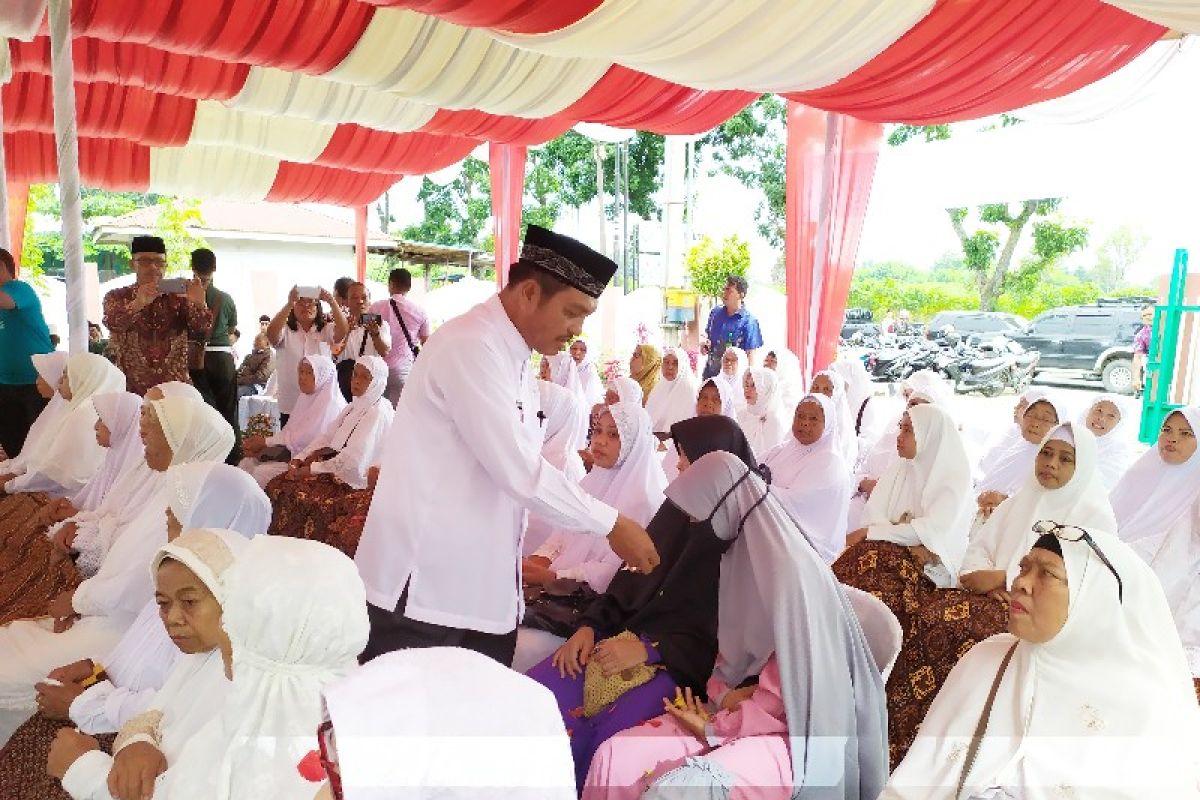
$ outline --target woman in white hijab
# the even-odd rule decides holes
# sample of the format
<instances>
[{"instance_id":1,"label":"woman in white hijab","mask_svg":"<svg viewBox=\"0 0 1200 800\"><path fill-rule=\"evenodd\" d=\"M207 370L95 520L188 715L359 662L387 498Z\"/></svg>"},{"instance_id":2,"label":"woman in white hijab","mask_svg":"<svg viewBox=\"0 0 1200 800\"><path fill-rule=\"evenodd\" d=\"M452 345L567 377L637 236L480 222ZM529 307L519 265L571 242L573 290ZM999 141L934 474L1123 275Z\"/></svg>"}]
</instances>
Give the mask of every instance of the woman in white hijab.
<instances>
[{"instance_id":1,"label":"woman in white hijab","mask_svg":"<svg viewBox=\"0 0 1200 800\"><path fill-rule=\"evenodd\" d=\"M119 531L96 574L55 597L37 618L19 619L0 628L0 651L6 655L0 662L0 726L8 710L18 712L20 723L33 708L33 685L55 667L113 648L152 595L151 579L145 567L165 538L167 498L163 482L158 490ZM164 398L144 406L141 426L147 464L156 472L165 472L170 466L200 461L223 461L233 444L234 434L227 422L208 405L181 398ZM0 736L6 739L12 728L0 731Z\"/></svg>"},{"instance_id":2,"label":"woman in white hijab","mask_svg":"<svg viewBox=\"0 0 1200 800\"><path fill-rule=\"evenodd\" d=\"M1200 407L1190 406L1173 411L1163 420L1157 443L1134 463L1111 495L1119 537L1150 565L1162 584L1189 659L1192 674L1200 679L1200 456L1197 452L1197 437L1200 433Z\"/></svg>"},{"instance_id":3,"label":"woman in white hijab","mask_svg":"<svg viewBox=\"0 0 1200 800\"><path fill-rule=\"evenodd\" d=\"M541 409L544 415L544 439L542 454L552 465L561 470L572 480L578 481L586 474L578 452L586 446L589 421L587 409L572 392L547 381L539 381L539 392Z\"/></svg>"},{"instance_id":4,"label":"woman in white hijab","mask_svg":"<svg viewBox=\"0 0 1200 800\"><path fill-rule=\"evenodd\" d=\"M789 434L790 415L783 407L780 396L778 377L773 371L766 368L753 367L746 370L743 380L743 396L747 404L737 412L737 420L754 451L765 453L783 442Z\"/></svg>"},{"instance_id":5,"label":"woman in white hijab","mask_svg":"<svg viewBox=\"0 0 1200 800\"><path fill-rule=\"evenodd\" d=\"M0 460L0 486L12 477L23 473L27 462L32 456L34 450L43 447L57 432L56 425L68 402L58 393L57 388L69 357L66 352L55 351L45 354L35 354L31 358L37 374L36 385L39 395L49 401L30 427L20 455Z\"/></svg>"},{"instance_id":6,"label":"woman in white hijab","mask_svg":"<svg viewBox=\"0 0 1200 800\"><path fill-rule=\"evenodd\" d=\"M46 492L56 497L67 497L81 490L99 468L106 452L97 442L94 433L98 413L91 401L93 395L122 391L124 374L104 357L85 352L69 358L58 385L58 392L66 402L52 433L40 439L31 451L28 447L21 452L29 452L23 471L4 483L4 490L11 495L20 492Z\"/></svg>"},{"instance_id":7,"label":"woman in white hijab","mask_svg":"<svg viewBox=\"0 0 1200 800\"><path fill-rule=\"evenodd\" d=\"M880 800L913 800L937 797L964 799L1085 797L1118 800L1197 797L1197 743L1200 737L1197 703L1167 605L1150 569L1104 528L1042 526L1047 530L1021 558L1019 572L1012 585L1012 618L1007 631L975 645L956 665L929 710L910 751L891 778Z\"/></svg>"},{"instance_id":8,"label":"woman in white hijab","mask_svg":"<svg viewBox=\"0 0 1200 800\"><path fill-rule=\"evenodd\" d=\"M318 542L262 535L251 541L224 577L223 626L231 643L233 680L222 709L190 741L177 761L157 782L154 800L309 800L318 788L299 768L316 746L315 733L323 718L321 690L354 671L369 631L364 586L352 561L336 549Z\"/></svg>"},{"instance_id":9,"label":"woman in white hijab","mask_svg":"<svg viewBox=\"0 0 1200 800\"><path fill-rule=\"evenodd\" d=\"M967 546L967 536L974 507L967 456L955 424L944 409L932 404L917 404L902 417L896 444L899 458L881 477L864 509L862 526L847 537L847 549L832 566L842 583L870 592L889 606L906 632L910 628L912 615L937 589L955 586L958 570Z\"/></svg>"},{"instance_id":10,"label":"woman in white hijab","mask_svg":"<svg viewBox=\"0 0 1200 800\"><path fill-rule=\"evenodd\" d=\"M1067 420L1068 416L1059 404L1048 396L1033 399L1021 414L1016 438L1008 437L986 455L980 465L980 474L975 483L978 510L977 525L987 519L995 509L1028 480L1029 471L1040 449L1043 438L1056 425Z\"/></svg>"},{"instance_id":11,"label":"woman in white hijab","mask_svg":"<svg viewBox=\"0 0 1200 800\"><path fill-rule=\"evenodd\" d=\"M835 414L831 400L823 394L808 394L798 403L794 414L791 434L786 442L766 453L762 461L769 470L772 491L809 537L821 558L831 564L845 546L845 530L851 491L849 468L835 448L832 422Z\"/></svg>"},{"instance_id":12,"label":"woman in white hijab","mask_svg":"<svg viewBox=\"0 0 1200 800\"><path fill-rule=\"evenodd\" d=\"M837 359L830 366L829 370L841 376L845 382L848 406L850 413L849 420L856 439L858 443L857 452L864 453L884 435L890 421L889 405L884 398L875 396L875 386L861 359L854 357Z\"/></svg>"},{"instance_id":13,"label":"woman in white hijab","mask_svg":"<svg viewBox=\"0 0 1200 800\"><path fill-rule=\"evenodd\" d=\"M667 481L657 453L658 442L651 429L649 416L639 403L619 403L609 407L601 417L591 443L593 468L580 482L580 488L644 527L663 502ZM562 605L554 595L567 593L561 581L570 581L572 588L585 585L594 593L603 593L622 563L604 538L558 529L522 565L522 581L536 595L526 610L536 610L540 604ZM513 668L522 672L537 664L555 651L575 628L574 620L549 620L538 614L526 615L526 624L538 629L519 628Z\"/></svg>"},{"instance_id":14,"label":"woman in white hijab","mask_svg":"<svg viewBox=\"0 0 1200 800\"><path fill-rule=\"evenodd\" d=\"M736 421L738 412L727 383L718 376L704 380L700 386L695 398L694 413L695 417L714 416L725 416ZM669 439L664 441L659 450L662 455L662 467L669 483L679 475L677 452L673 442Z\"/></svg>"},{"instance_id":15,"label":"woman in white hijab","mask_svg":"<svg viewBox=\"0 0 1200 800\"><path fill-rule=\"evenodd\" d=\"M252 436L243 440L243 449L247 455L238 466L252 473L261 487L287 469L287 463L293 456L305 451L316 438L328 430L333 422L347 405L338 385L336 365L328 355L308 355L301 358L298 368L297 382L300 393L284 429L270 437Z\"/></svg>"},{"instance_id":16,"label":"woman in white hijab","mask_svg":"<svg viewBox=\"0 0 1200 800\"><path fill-rule=\"evenodd\" d=\"M112 757L100 750L96 738L66 727L60 730L48 754L48 773L61 779L63 788L76 800L110 800L114 797L148 797L155 794L155 781L165 780L147 765L161 766L169 771L192 737L218 714L231 686L228 671L232 657L229 639L222 628L221 619L226 590L224 577L249 542L238 532L213 528L188 529L157 551L149 567L156 586L156 603L164 627L183 652L175 661L165 682L144 711L123 724L114 744Z\"/></svg>"},{"instance_id":17,"label":"woman in white hijab","mask_svg":"<svg viewBox=\"0 0 1200 800\"><path fill-rule=\"evenodd\" d=\"M610 406L619 403L631 403L635 402L642 406L644 394L641 385L631 377L619 376L609 380L606 387L605 404Z\"/></svg>"},{"instance_id":18,"label":"woman in white hijab","mask_svg":"<svg viewBox=\"0 0 1200 800\"><path fill-rule=\"evenodd\" d=\"M402 797L434 797L450 800L572 800L576 797L569 741L553 695L538 683L475 652L458 648L441 647L398 651L378 657L350 675L326 687L323 692L327 720L318 736L325 772L332 777L316 800L391 800ZM405 742L398 750L392 743Z\"/></svg>"},{"instance_id":19,"label":"woman in white hijab","mask_svg":"<svg viewBox=\"0 0 1200 800\"><path fill-rule=\"evenodd\" d=\"M724 383L728 393L735 407L739 409L745 405L743 390L743 376L749 365L747 353L741 348L734 346L727 346L721 358L721 371L711 379Z\"/></svg>"},{"instance_id":20,"label":"woman in white hijab","mask_svg":"<svg viewBox=\"0 0 1200 800\"><path fill-rule=\"evenodd\" d=\"M971 645L1006 629L1009 617L1009 588L1023 558L1038 536L1032 526L1045 518L1091 530L1114 530L1116 522L1097 470L1095 438L1085 429L1068 422L1052 428L1039 447L1022 488L997 509L969 543L959 574L960 589L939 589L915 614L908 635L888 682L890 743L893 765L903 757L935 693L959 658Z\"/></svg>"},{"instance_id":21,"label":"woman in white hijab","mask_svg":"<svg viewBox=\"0 0 1200 800\"><path fill-rule=\"evenodd\" d=\"M734 777L743 797L821 797L875 800L887 776L883 683L849 600L813 547L807 530L797 524L767 485L733 454L717 451L701 457L667 489L670 501L730 545L721 562L718 620L719 657L706 691L712 708L699 702L690 689L676 700L663 699L668 714L611 738L595 754L583 792L584 800L634 800L660 776L690 758L713 762Z\"/></svg>"},{"instance_id":22,"label":"woman in white hijab","mask_svg":"<svg viewBox=\"0 0 1200 800\"><path fill-rule=\"evenodd\" d=\"M1130 432L1129 418L1136 419L1136 413L1131 409L1127 409L1122 399L1113 394L1102 394L1092 402L1078 420L1080 425L1085 425L1097 439L1098 459L1102 481L1107 489L1113 490L1134 460L1133 443L1134 437Z\"/></svg>"},{"instance_id":23,"label":"woman in white hijab","mask_svg":"<svg viewBox=\"0 0 1200 800\"><path fill-rule=\"evenodd\" d=\"M768 348L762 365L776 372L779 377L781 385L781 399L785 409L790 412L806 393L799 360L795 354L785 346Z\"/></svg>"},{"instance_id":24,"label":"woman in white hijab","mask_svg":"<svg viewBox=\"0 0 1200 800\"><path fill-rule=\"evenodd\" d=\"M571 344L568 351L575 364L576 369L583 395L583 402L586 408L603 402L604 394L604 387L586 341L581 338L577 338Z\"/></svg>"},{"instance_id":25,"label":"woman in white hijab","mask_svg":"<svg viewBox=\"0 0 1200 800\"><path fill-rule=\"evenodd\" d=\"M580 381L577 365L569 352L561 352L551 356L542 356L539 375L540 379L550 381L569 390L583 402L587 401L587 395Z\"/></svg>"},{"instance_id":26,"label":"woman in white hijab","mask_svg":"<svg viewBox=\"0 0 1200 800\"><path fill-rule=\"evenodd\" d=\"M646 410L650 414L654 432L665 435L670 430L670 426L681 420L690 418L695 415L696 394L698 390L698 380L691 368L691 363L685 350L679 347L668 350L663 357L660 378L651 392L646 404Z\"/></svg>"},{"instance_id":27,"label":"woman in white hijab","mask_svg":"<svg viewBox=\"0 0 1200 800\"><path fill-rule=\"evenodd\" d=\"M809 392L821 394L830 399L834 415L826 422L831 429L835 448L849 469L853 470L858 458L858 444L854 432L853 420L847 397L845 380L837 373L830 370L823 370L815 374L809 388Z\"/></svg>"}]
</instances>

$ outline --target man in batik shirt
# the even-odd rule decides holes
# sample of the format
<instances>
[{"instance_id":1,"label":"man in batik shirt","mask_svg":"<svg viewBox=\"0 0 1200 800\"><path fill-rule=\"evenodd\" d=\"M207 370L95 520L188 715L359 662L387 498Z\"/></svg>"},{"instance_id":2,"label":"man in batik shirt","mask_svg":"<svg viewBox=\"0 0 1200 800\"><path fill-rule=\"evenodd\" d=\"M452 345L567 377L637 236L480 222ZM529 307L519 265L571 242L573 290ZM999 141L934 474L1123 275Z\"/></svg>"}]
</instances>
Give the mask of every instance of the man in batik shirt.
<instances>
[{"instance_id":1,"label":"man in batik shirt","mask_svg":"<svg viewBox=\"0 0 1200 800\"><path fill-rule=\"evenodd\" d=\"M172 380L190 383L188 367L188 332L206 337L212 323L212 314L207 305L204 284L197 280L187 280L184 294L162 293L158 287L166 265L165 244L160 237L138 236L131 243L131 261L138 279L133 286L111 290L104 298L104 323L110 332L108 355L126 375L128 390L140 395L158 383Z\"/></svg>"}]
</instances>

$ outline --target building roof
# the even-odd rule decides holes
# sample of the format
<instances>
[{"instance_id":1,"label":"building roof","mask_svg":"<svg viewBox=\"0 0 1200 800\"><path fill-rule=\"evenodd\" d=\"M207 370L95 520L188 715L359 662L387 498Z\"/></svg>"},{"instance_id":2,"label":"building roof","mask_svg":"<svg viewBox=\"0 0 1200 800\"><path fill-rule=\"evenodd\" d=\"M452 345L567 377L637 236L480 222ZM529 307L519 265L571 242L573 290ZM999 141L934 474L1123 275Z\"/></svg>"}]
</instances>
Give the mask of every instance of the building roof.
<instances>
[{"instance_id":1,"label":"building roof","mask_svg":"<svg viewBox=\"0 0 1200 800\"><path fill-rule=\"evenodd\" d=\"M188 227L208 239L243 239L353 245L355 238L354 221L340 219L309 207L287 203L241 202L222 200L205 200L199 206L204 223ZM98 224L95 230L95 241L102 244L128 243L134 236L155 233L159 211L159 206L148 206ZM368 245L370 249L393 247L395 243L392 238L377 229L368 229Z\"/></svg>"},{"instance_id":2,"label":"building roof","mask_svg":"<svg viewBox=\"0 0 1200 800\"><path fill-rule=\"evenodd\" d=\"M378 246L372 243L368 247L369 252L381 254L400 261L421 265L438 264L469 266L484 268L494 266L494 256L490 253L470 248L424 243L398 239L385 246Z\"/></svg>"}]
</instances>

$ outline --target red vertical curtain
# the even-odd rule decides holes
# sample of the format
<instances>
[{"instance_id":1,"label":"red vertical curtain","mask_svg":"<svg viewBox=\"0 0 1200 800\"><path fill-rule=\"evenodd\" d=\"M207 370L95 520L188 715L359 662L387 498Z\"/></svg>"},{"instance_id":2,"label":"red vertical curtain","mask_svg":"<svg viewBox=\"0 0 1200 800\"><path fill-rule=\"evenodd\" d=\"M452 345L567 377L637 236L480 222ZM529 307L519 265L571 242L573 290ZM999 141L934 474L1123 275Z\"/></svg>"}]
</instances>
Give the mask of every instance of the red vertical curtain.
<instances>
[{"instance_id":1,"label":"red vertical curtain","mask_svg":"<svg viewBox=\"0 0 1200 800\"><path fill-rule=\"evenodd\" d=\"M10 235L10 251L16 263L19 277L29 194L29 184L14 183L10 180L7 186L7 199L8 219Z\"/></svg>"},{"instance_id":2,"label":"red vertical curtain","mask_svg":"<svg viewBox=\"0 0 1200 800\"><path fill-rule=\"evenodd\" d=\"M367 255L368 218L369 208L366 204L355 208L355 251L356 281L365 282L366 278Z\"/></svg>"},{"instance_id":3,"label":"red vertical curtain","mask_svg":"<svg viewBox=\"0 0 1200 800\"><path fill-rule=\"evenodd\" d=\"M859 241L883 134L882 125L789 102L787 145L787 205L785 261L787 283L788 345L801 361L806 380L833 360L843 319Z\"/></svg>"},{"instance_id":4,"label":"red vertical curtain","mask_svg":"<svg viewBox=\"0 0 1200 800\"><path fill-rule=\"evenodd\" d=\"M519 253L525 167L527 148L521 145L491 143L489 150L492 208L495 221L494 249L497 284L501 287L506 283L509 266L518 259Z\"/></svg>"}]
</instances>

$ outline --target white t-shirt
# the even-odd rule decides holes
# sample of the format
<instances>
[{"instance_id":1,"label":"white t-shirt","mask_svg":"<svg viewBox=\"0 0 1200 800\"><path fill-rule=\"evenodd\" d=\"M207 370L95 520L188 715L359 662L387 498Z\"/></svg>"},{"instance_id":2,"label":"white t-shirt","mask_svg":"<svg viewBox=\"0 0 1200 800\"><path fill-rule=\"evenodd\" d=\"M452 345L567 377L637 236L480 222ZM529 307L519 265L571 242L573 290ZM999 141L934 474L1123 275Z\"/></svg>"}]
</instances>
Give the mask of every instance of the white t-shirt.
<instances>
[{"instance_id":1,"label":"white t-shirt","mask_svg":"<svg viewBox=\"0 0 1200 800\"><path fill-rule=\"evenodd\" d=\"M373 338L367 335L365 327L360 325L351 329L345 341L345 345L335 360L339 362L347 360L355 361L363 355L384 357L376 348ZM390 348L391 340L389 326L385 324L380 326L379 332L381 341ZM365 337L365 349L362 348Z\"/></svg>"},{"instance_id":2,"label":"white t-shirt","mask_svg":"<svg viewBox=\"0 0 1200 800\"><path fill-rule=\"evenodd\" d=\"M322 355L331 356L332 346L336 340L335 324L327 321L323 328L319 331L314 323L307 332L298 326L296 331L285 325L278 342L272 343L276 352L277 400L280 413L289 415L299 395L297 373L299 362L306 355Z\"/></svg>"}]
</instances>

